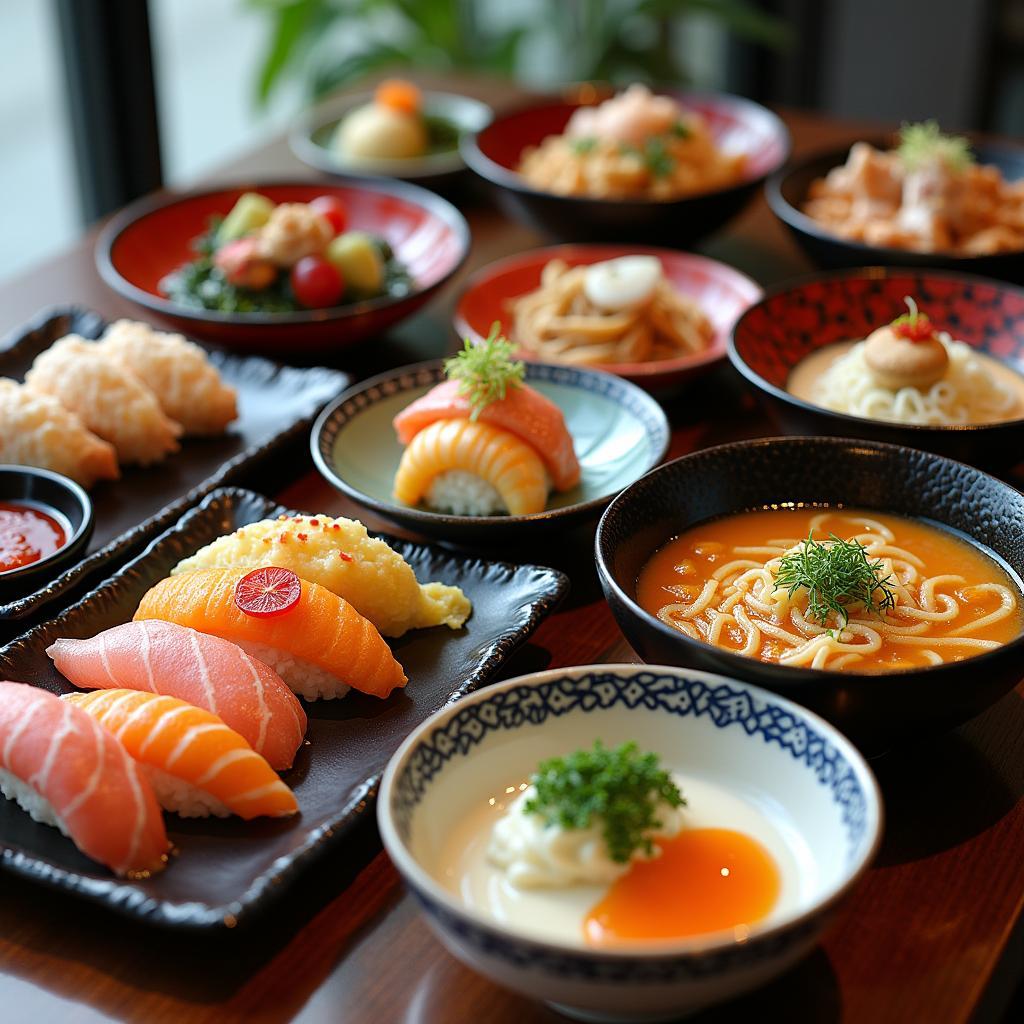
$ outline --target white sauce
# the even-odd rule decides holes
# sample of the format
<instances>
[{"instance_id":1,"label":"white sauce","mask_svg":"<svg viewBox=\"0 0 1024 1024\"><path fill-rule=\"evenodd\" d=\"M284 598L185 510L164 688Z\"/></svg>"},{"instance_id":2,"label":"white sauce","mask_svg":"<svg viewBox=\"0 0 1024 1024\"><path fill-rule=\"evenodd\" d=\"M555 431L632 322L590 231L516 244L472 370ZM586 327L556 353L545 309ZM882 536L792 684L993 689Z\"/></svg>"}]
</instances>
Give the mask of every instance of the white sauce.
<instances>
[{"instance_id":1,"label":"white sauce","mask_svg":"<svg viewBox=\"0 0 1024 1024\"><path fill-rule=\"evenodd\" d=\"M603 835L603 821L595 818L587 829L566 829L557 824L548 825L542 816L525 812L525 803L535 796L535 788L530 786L513 800L506 813L494 824L488 849L488 857L495 866L503 869L509 882L518 888L555 888L583 884L609 884L628 870L629 864L613 861ZM657 807L656 816L659 826L646 832L650 838L675 836L683 826L682 810L663 803ZM640 850L634 852L631 860L647 859Z\"/></svg>"},{"instance_id":2,"label":"white sauce","mask_svg":"<svg viewBox=\"0 0 1024 1024\"><path fill-rule=\"evenodd\" d=\"M439 855L435 877L470 909L522 935L560 944L584 946L583 924L587 914L607 892L608 884L577 884L560 887L522 888L512 883L503 868L493 863L488 854L495 825L526 786L526 782L491 797L453 829ZM773 803L763 793L745 794L704 778L672 773L688 804L680 810L684 828L731 828L757 840L767 849L779 869L781 885L777 904L765 921L770 922L808 904L814 893L820 891L819 869L804 839L781 806Z\"/></svg>"}]
</instances>

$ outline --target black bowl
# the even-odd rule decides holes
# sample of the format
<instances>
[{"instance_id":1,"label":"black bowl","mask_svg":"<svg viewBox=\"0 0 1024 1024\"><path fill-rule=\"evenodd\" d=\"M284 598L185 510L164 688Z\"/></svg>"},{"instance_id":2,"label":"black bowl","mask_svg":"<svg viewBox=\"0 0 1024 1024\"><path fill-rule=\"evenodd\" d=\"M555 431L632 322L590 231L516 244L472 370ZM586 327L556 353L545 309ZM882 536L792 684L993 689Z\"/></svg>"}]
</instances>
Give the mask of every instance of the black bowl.
<instances>
[{"instance_id":1,"label":"black bowl","mask_svg":"<svg viewBox=\"0 0 1024 1024\"><path fill-rule=\"evenodd\" d=\"M1024 375L1024 289L993 280L933 270L870 267L815 275L778 286L749 308L736 323L729 344L729 357L735 369L754 385L764 405L787 433L857 437L921 448L988 468L1005 469L1024 458L1024 419L988 424L941 426L900 424L835 412L796 397L785 388L791 371L810 353L835 342L864 337L906 311L904 296L913 296L935 324L980 351Z\"/></svg>"},{"instance_id":2,"label":"black bowl","mask_svg":"<svg viewBox=\"0 0 1024 1024\"><path fill-rule=\"evenodd\" d=\"M0 502L14 502L36 508L55 518L65 530L66 543L49 555L25 566L0 572L0 595L7 599L37 589L43 580L53 577L59 567L68 565L83 555L93 530L93 512L90 498L77 483L59 474L42 469L17 465L0 465Z\"/></svg>"},{"instance_id":3,"label":"black bowl","mask_svg":"<svg viewBox=\"0 0 1024 1024\"><path fill-rule=\"evenodd\" d=\"M816 154L790 164L773 174L766 183L765 190L768 203L773 212L788 228L810 259L824 268L860 267L871 264L893 266L956 270L1018 282L1024 281L1024 250L991 255L964 256L936 253L925 253L872 245L841 238L801 211L812 182L846 161L850 145ZM1012 181L1024 178L1024 147L1004 143L978 142L971 147L978 163L997 166L1006 179ZM865 140L877 148L888 149L897 141L892 137Z\"/></svg>"},{"instance_id":4,"label":"black bowl","mask_svg":"<svg viewBox=\"0 0 1024 1024\"><path fill-rule=\"evenodd\" d=\"M784 163L791 147L788 131L776 115L752 101L726 94L682 93L676 97L684 107L702 114L716 139L748 153L748 164L743 179L735 186L667 201L606 199L559 195L530 187L516 171L523 149L539 144L546 136L560 134L580 103L554 100L531 104L500 116L478 133L462 137L460 148L467 165L494 188L499 205L507 215L559 240L664 243L677 248L691 243L717 230L747 204L766 177Z\"/></svg>"},{"instance_id":5,"label":"black bowl","mask_svg":"<svg viewBox=\"0 0 1024 1024\"><path fill-rule=\"evenodd\" d=\"M597 567L605 595L624 634L645 661L707 670L750 681L808 707L835 724L857 744L871 751L886 749L898 740L952 728L986 709L1024 678L1024 636L965 661L883 675L858 675L765 663L704 644L668 627L639 606L634 597L638 572L657 548L692 525L717 517L785 502L841 504L926 520L969 538L1006 569L1019 587L1024 576L1024 494L977 469L933 454L898 446L843 439L798 437L753 440L702 450L659 467L622 492L611 504L600 521L596 538Z\"/></svg>"}]
</instances>

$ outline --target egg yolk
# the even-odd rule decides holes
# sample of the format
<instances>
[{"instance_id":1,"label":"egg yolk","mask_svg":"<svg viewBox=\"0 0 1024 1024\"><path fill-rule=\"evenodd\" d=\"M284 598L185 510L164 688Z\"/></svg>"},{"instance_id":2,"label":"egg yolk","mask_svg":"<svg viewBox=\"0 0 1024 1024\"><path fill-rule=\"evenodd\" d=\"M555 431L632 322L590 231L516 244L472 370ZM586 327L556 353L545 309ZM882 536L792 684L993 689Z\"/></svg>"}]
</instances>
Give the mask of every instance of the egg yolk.
<instances>
[{"instance_id":1,"label":"egg yolk","mask_svg":"<svg viewBox=\"0 0 1024 1024\"><path fill-rule=\"evenodd\" d=\"M781 881L776 863L761 843L742 833L730 829L709 828L686 830L672 838L657 842L662 854L650 860L635 862L626 873L614 882L600 902L591 909L584 922L585 938L593 946L609 946L632 940L679 938L747 926L769 914L778 899Z\"/></svg>"}]
</instances>

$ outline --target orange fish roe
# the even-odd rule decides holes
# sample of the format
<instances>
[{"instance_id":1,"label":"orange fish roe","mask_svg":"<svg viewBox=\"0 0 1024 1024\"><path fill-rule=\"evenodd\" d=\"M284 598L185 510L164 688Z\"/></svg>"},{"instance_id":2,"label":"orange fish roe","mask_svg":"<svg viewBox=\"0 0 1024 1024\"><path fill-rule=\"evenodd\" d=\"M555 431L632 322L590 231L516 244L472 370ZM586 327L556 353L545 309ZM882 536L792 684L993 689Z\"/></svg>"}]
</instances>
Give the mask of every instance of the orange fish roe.
<instances>
[{"instance_id":1,"label":"orange fish roe","mask_svg":"<svg viewBox=\"0 0 1024 1024\"><path fill-rule=\"evenodd\" d=\"M319 521L315 519L311 519L308 524L312 527L319 527Z\"/></svg>"},{"instance_id":2,"label":"orange fish roe","mask_svg":"<svg viewBox=\"0 0 1024 1024\"><path fill-rule=\"evenodd\" d=\"M382 82L375 91L375 102L381 105L403 113L414 114L420 110L422 99L420 90L413 84L405 80L389 79Z\"/></svg>"},{"instance_id":3,"label":"orange fish roe","mask_svg":"<svg viewBox=\"0 0 1024 1024\"><path fill-rule=\"evenodd\" d=\"M296 536L298 540L303 543L308 540L308 534L299 532Z\"/></svg>"}]
</instances>

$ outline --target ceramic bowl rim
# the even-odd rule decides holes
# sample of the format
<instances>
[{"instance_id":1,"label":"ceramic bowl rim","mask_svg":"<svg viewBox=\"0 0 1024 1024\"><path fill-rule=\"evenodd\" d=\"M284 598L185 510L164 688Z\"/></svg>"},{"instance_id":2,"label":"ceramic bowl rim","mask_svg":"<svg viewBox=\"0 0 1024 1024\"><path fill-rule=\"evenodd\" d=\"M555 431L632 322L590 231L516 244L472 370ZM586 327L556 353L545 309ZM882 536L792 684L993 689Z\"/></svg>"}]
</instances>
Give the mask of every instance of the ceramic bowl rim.
<instances>
[{"instance_id":1,"label":"ceramic bowl rim","mask_svg":"<svg viewBox=\"0 0 1024 1024\"><path fill-rule=\"evenodd\" d=\"M880 280L901 276L915 276L936 278L964 285L986 285L999 291L1015 293L1024 303L1024 287L978 274L930 267L866 265L859 267L834 269L794 277L764 289L761 298L741 314L734 325L727 342L727 355L733 367L757 389L790 406L838 420L852 431L864 428L864 423L924 437L932 433L945 436L975 434L1024 427L1024 417L990 423L941 424L905 424L831 410L798 397L767 380L744 359L738 351L737 336L748 317L771 300L788 295L816 284L825 284L845 279ZM993 356L1002 366L1006 361Z\"/></svg>"},{"instance_id":2,"label":"ceramic bowl rim","mask_svg":"<svg viewBox=\"0 0 1024 1024\"><path fill-rule=\"evenodd\" d=\"M355 94L349 94L330 105L331 114L326 109L318 115L315 111L301 117L288 135L289 145L294 155L309 167L335 175L371 178L395 178L399 180L411 180L458 172L466 166L457 142L451 150L410 158L382 158L363 165L336 161L328 148L314 141L314 135L338 123L356 107L373 99L374 90L365 90ZM448 91L427 89L422 91L424 113L430 114L429 106L433 99L461 107L458 118L440 114L455 125L460 135L482 129L491 123L495 115L490 105L474 97ZM476 116L470 119L470 112Z\"/></svg>"},{"instance_id":3,"label":"ceramic bowl rim","mask_svg":"<svg viewBox=\"0 0 1024 1024\"><path fill-rule=\"evenodd\" d=\"M902 459L911 453L933 461L948 462L994 482L1024 509L1024 495L1009 484L975 467L938 454L892 443L814 435L787 435L743 440L705 448L679 457L658 467L621 491L609 505L598 524L595 534L595 558L600 581L631 614L649 628L654 627L663 638L695 652L705 653L710 650L739 678L743 678L752 662L757 665L758 672L787 684L787 694L832 682L850 684L852 680L865 686L892 679L908 679L923 675L930 677L953 674L962 671L965 664L981 666L1005 657L1008 651L1024 652L1024 632L1004 644L961 661L917 667L879 674L855 674L803 666L795 667L751 659L724 649L713 647L673 629L645 610L619 583L607 561L603 550L608 520L618 512L616 506L627 498L627 492L660 472L678 472L677 466L689 458L740 450L746 451L788 443L823 445L840 449L867 448ZM983 545L971 534L965 533L974 548L986 553ZM943 524L929 517L917 516L948 530ZM732 509L717 516L736 514L746 509ZM1023 579L1024 571L1012 567Z\"/></svg>"},{"instance_id":4,"label":"ceramic bowl rim","mask_svg":"<svg viewBox=\"0 0 1024 1024\"><path fill-rule=\"evenodd\" d=\"M874 135L866 139L857 139L843 146L818 148L805 156L787 162L767 176L764 187L766 200L774 215L790 228L824 242L843 247L852 252L864 254L866 262L873 257L900 259L917 256L924 258L934 257L961 263L968 274L979 260L987 263L994 259L1024 256L1024 248L989 254L928 253L887 246L873 245L840 236L828 231L819 223L787 200L783 191L791 178L806 171L811 164L834 158L836 167L842 165L854 142L865 141L876 148L889 147L894 139L891 132L889 136ZM1001 150L1015 153L1024 161L1024 146L984 139L972 133L965 133L971 144L971 148L979 152Z\"/></svg>"},{"instance_id":5,"label":"ceramic bowl rim","mask_svg":"<svg viewBox=\"0 0 1024 1024\"><path fill-rule=\"evenodd\" d=\"M453 329L460 338L469 336L475 343L483 340L479 332L472 328L463 312L464 303L470 294L502 273L544 256L549 260L561 257L571 259L571 253L589 249L622 249L620 255L654 255L661 259L691 261L696 265L724 270L755 292L748 309L759 303L765 295L765 289L750 276L727 263L696 253L659 246L611 242L566 242L531 248L493 260L476 270L467 280L458 297L452 317ZM734 324L724 335L721 343L712 345L700 352L641 363L603 363L588 367L630 379L639 379L712 365L725 360ZM525 361L544 362L518 349L517 356Z\"/></svg>"},{"instance_id":6,"label":"ceramic bowl rim","mask_svg":"<svg viewBox=\"0 0 1024 1024\"><path fill-rule=\"evenodd\" d=\"M867 832L855 863L844 865L841 881L818 894L810 904L769 925L753 925L743 945L749 948L830 912L855 887L871 865L879 849L884 831L884 805L879 786L864 756L835 726L796 702L741 679L702 670L659 665L614 663L569 666L530 673L495 683L442 708L415 729L392 756L382 775L376 816L385 850L408 884L421 891L448 913L492 933L551 953L626 964L650 959L665 960L700 958L736 948L738 943L718 932L715 938L697 937L681 940L639 942L627 949L603 949L577 946L526 936L466 906L442 888L412 854L399 834L392 815L392 791L399 775L421 739L441 723L460 713L465 707L490 699L495 693L521 686L535 687L564 677L577 678L593 672L614 673L623 677L648 672L657 672L740 687L756 698L781 707L798 719L810 724L841 753L854 772L865 796Z\"/></svg>"},{"instance_id":7,"label":"ceramic bowl rim","mask_svg":"<svg viewBox=\"0 0 1024 1024\"><path fill-rule=\"evenodd\" d=\"M444 525L451 528L501 527L556 520L567 517L574 517L603 507L618 494L618 490L588 500L524 515L504 515L474 516L434 512L381 499L365 493L345 480L321 453L319 441L329 422L336 416L343 405L364 392L401 376L436 372L443 367L445 359L435 359L407 365L383 372L352 385L326 406L314 422L310 437L310 448L315 467L329 483L356 502L389 517L396 511L409 521ZM634 383L604 371L536 362L527 364L556 372L568 371L610 378L623 387L634 391L636 397L658 421L663 433L662 444L652 453L651 464L636 480L641 478L660 464L669 448L671 432L667 417L659 403Z\"/></svg>"},{"instance_id":8,"label":"ceramic bowl rim","mask_svg":"<svg viewBox=\"0 0 1024 1024\"><path fill-rule=\"evenodd\" d=\"M32 476L45 479L69 493L78 505L82 513L81 521L77 528L72 529L64 544L48 555L34 562L0 572L0 584L5 584L33 574L70 556L92 528L94 523L94 510L91 500L83 487L69 477L46 468L0 462L0 476ZM18 502L18 497L10 499Z\"/></svg>"},{"instance_id":9,"label":"ceramic bowl rim","mask_svg":"<svg viewBox=\"0 0 1024 1024\"><path fill-rule=\"evenodd\" d=\"M662 209L741 192L756 187L788 164L792 149L791 134L782 119L770 109L748 98L723 91L678 89L674 90L656 87L656 95L665 92L683 100L723 101L734 109L754 110L771 124L773 136L781 142L781 153L773 166L762 172L745 177L739 182L719 188L666 199L653 199L646 197L612 198L584 195L564 195L527 185L521 175L492 159L479 146L479 134L509 118L546 108L581 105L556 95L548 95L502 110L488 126L460 138L459 150L467 166L487 182L535 198L555 200L573 205L595 204L606 208L632 206L645 209Z\"/></svg>"},{"instance_id":10,"label":"ceramic bowl rim","mask_svg":"<svg viewBox=\"0 0 1024 1024\"><path fill-rule=\"evenodd\" d=\"M257 182L230 182L183 191L165 191L142 197L121 210L106 223L97 238L94 251L96 265L105 284L118 294L149 310L171 318L193 322L258 328L266 326L285 327L329 322L338 323L354 320L367 313L397 308L405 303L426 297L445 285L462 267L469 255L471 234L468 224L459 210L442 196L414 183L400 180L338 175L335 180L324 181L281 178L261 179ZM436 281L399 296L381 296L351 304L281 313L243 313L196 309L178 304L165 297L155 295L128 281L119 271L112 258L113 248L119 237L143 218L169 207L222 193L273 188L315 188L322 185L324 189L351 188L395 197L420 208L445 223L458 240L459 254L452 266Z\"/></svg>"}]
</instances>

